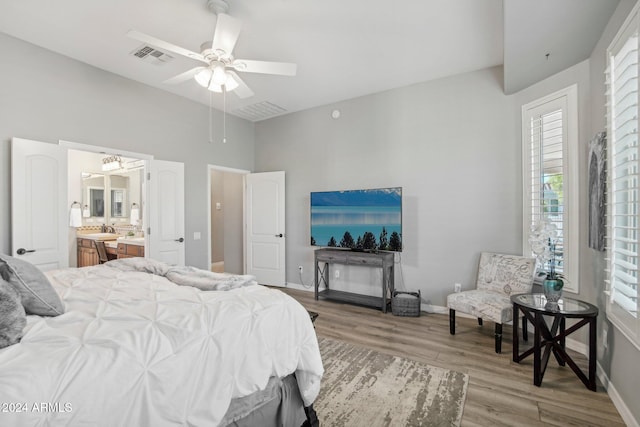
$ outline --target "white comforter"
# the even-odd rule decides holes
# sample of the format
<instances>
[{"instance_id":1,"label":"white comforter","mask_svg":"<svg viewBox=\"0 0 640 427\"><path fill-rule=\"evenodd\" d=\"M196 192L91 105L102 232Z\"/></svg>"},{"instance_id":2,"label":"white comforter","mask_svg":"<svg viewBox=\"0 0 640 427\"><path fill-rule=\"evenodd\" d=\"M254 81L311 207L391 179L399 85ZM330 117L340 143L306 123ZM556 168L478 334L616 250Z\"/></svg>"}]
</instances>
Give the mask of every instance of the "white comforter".
<instances>
[{"instance_id":1,"label":"white comforter","mask_svg":"<svg viewBox=\"0 0 640 427\"><path fill-rule=\"evenodd\" d=\"M214 291L204 292L188 286L177 286L161 276L140 272L123 272L108 266L59 270L46 274L65 302L66 313L57 317L30 316L21 343L0 350L0 425L5 426L216 426L223 417L232 398L245 396L264 387L273 374L282 377L295 372L305 405L312 403L318 394L323 369L316 336L306 310L286 294L257 285L222 292Z\"/></svg>"}]
</instances>

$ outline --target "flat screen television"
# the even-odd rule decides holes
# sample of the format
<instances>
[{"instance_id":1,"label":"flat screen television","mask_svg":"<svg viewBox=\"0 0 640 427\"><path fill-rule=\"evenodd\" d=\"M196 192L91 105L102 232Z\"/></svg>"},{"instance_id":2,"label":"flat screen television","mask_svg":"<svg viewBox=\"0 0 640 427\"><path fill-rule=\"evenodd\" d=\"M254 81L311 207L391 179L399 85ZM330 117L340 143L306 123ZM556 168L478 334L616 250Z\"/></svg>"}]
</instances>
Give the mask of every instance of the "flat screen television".
<instances>
[{"instance_id":1,"label":"flat screen television","mask_svg":"<svg viewBox=\"0 0 640 427\"><path fill-rule=\"evenodd\" d=\"M396 187L392 188L370 189L339 191L311 192L310 197L310 238L312 246L333 247L364 251L402 251L402 187Z\"/></svg>"}]
</instances>

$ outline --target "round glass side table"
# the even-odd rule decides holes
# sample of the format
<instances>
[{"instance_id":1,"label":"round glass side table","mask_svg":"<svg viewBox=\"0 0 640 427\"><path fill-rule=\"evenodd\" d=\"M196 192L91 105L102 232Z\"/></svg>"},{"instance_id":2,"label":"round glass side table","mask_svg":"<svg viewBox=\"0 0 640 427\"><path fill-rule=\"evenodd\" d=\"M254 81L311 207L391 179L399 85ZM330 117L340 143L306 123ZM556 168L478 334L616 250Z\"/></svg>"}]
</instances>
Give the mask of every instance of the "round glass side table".
<instances>
[{"instance_id":1,"label":"round glass side table","mask_svg":"<svg viewBox=\"0 0 640 427\"><path fill-rule=\"evenodd\" d=\"M536 386L540 386L551 354L553 354L559 365L563 366L568 365L589 390L596 391L596 321L599 310L596 306L580 300L568 298L562 298L556 303L549 303L543 294L519 294L510 297L513 304L513 316L514 320L513 335L513 361L518 363L533 353L534 359L534 366L533 381ZM567 353L565 349L565 338L585 325L589 326L588 355L589 363L588 374L584 373ZM519 333L517 325L517 320L521 311L523 317L534 325L534 340L533 347L521 353L519 351ZM578 322L566 329L566 319L578 319ZM546 321L547 317L554 318L550 328ZM526 341L526 322L523 322L523 335Z\"/></svg>"}]
</instances>

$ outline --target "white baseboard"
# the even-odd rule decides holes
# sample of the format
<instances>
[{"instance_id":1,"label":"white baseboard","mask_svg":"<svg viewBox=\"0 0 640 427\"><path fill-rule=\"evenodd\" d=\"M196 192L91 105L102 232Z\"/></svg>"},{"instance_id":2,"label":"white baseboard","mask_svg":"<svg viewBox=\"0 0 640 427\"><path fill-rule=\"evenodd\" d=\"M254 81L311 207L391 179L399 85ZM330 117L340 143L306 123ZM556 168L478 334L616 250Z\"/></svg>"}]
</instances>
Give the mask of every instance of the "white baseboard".
<instances>
[{"instance_id":1,"label":"white baseboard","mask_svg":"<svg viewBox=\"0 0 640 427\"><path fill-rule=\"evenodd\" d=\"M305 286L301 284L290 282L286 282L286 287L288 288L306 291L310 292L314 292L314 287L313 285ZM321 291L325 288L320 288Z\"/></svg>"},{"instance_id":2,"label":"white baseboard","mask_svg":"<svg viewBox=\"0 0 640 427\"><path fill-rule=\"evenodd\" d=\"M608 394L623 420L628 427L640 427L640 425L622 398L617 391L615 387L611 382L598 362L597 367L598 377L606 389Z\"/></svg>"}]
</instances>

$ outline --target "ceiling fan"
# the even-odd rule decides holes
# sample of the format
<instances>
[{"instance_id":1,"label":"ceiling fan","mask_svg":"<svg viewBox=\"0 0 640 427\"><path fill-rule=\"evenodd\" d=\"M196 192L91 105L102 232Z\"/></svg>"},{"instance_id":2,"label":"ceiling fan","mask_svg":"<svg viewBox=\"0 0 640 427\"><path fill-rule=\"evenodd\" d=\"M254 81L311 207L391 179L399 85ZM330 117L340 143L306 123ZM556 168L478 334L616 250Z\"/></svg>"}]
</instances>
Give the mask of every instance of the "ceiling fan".
<instances>
[{"instance_id":1,"label":"ceiling fan","mask_svg":"<svg viewBox=\"0 0 640 427\"><path fill-rule=\"evenodd\" d=\"M238 39L242 25L240 21L224 13L218 13L216 26L212 42L206 42L201 45L201 52L197 53L134 30L130 30L126 35L132 38L154 46L160 49L178 54L201 62L205 64L191 69L165 81L169 84L176 84L194 78L197 83L213 92L234 91L239 98L249 98L255 94L239 76L237 72L259 73L289 76L295 76L297 67L294 63L275 62L243 59L234 58L233 50Z\"/></svg>"}]
</instances>

